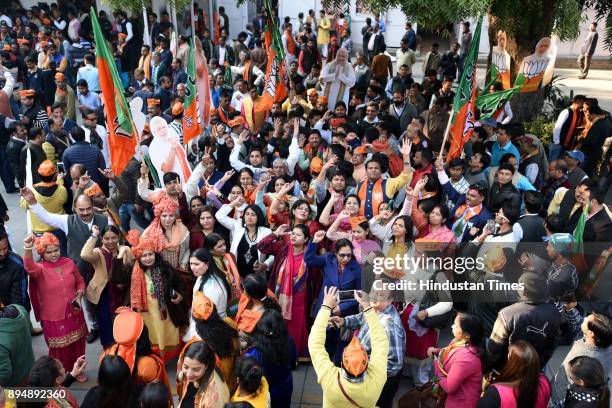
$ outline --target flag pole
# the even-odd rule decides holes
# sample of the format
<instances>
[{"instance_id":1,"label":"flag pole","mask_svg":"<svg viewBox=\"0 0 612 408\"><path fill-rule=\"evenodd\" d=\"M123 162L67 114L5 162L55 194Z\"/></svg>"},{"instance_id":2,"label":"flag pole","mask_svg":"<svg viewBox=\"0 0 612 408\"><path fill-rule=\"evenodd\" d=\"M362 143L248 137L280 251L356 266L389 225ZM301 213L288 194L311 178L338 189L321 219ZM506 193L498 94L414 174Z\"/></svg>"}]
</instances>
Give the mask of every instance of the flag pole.
<instances>
[{"instance_id":1,"label":"flag pole","mask_svg":"<svg viewBox=\"0 0 612 408\"><path fill-rule=\"evenodd\" d=\"M443 141L442 143L440 152L438 157L442 157L445 145L447 141L451 126L454 113L454 109L451 109L451 110L445 131Z\"/></svg>"},{"instance_id":2,"label":"flag pole","mask_svg":"<svg viewBox=\"0 0 612 408\"><path fill-rule=\"evenodd\" d=\"M195 0L192 0L191 3L190 7L191 21L191 31L192 37L195 37L196 36L195 27L195 13L194 6Z\"/></svg>"},{"instance_id":3,"label":"flag pole","mask_svg":"<svg viewBox=\"0 0 612 408\"><path fill-rule=\"evenodd\" d=\"M142 1L142 9L144 24L144 37L143 35L144 44L147 45L152 48L148 22L148 15L146 7L144 1Z\"/></svg>"}]
</instances>

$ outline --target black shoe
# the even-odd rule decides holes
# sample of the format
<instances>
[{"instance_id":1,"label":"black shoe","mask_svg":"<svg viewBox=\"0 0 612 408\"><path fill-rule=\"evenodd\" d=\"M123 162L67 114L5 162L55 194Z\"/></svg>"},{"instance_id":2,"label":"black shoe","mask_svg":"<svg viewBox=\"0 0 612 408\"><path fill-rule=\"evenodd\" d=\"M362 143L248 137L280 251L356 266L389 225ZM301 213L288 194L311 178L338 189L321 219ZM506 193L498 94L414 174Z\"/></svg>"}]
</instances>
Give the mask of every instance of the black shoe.
<instances>
[{"instance_id":1,"label":"black shoe","mask_svg":"<svg viewBox=\"0 0 612 408\"><path fill-rule=\"evenodd\" d=\"M89 345L90 344L96 341L99 337L99 330L97 329L92 329L89 333L86 339L86 341Z\"/></svg>"}]
</instances>

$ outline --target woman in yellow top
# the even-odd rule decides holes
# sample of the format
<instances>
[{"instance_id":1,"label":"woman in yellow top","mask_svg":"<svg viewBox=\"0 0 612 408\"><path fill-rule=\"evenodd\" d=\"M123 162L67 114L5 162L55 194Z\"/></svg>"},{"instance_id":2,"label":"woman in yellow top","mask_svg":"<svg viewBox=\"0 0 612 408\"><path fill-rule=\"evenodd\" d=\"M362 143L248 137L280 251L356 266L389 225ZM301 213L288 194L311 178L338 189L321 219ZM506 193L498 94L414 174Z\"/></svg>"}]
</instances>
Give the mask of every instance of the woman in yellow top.
<instances>
[{"instance_id":1,"label":"woman in yellow top","mask_svg":"<svg viewBox=\"0 0 612 408\"><path fill-rule=\"evenodd\" d=\"M263 375L263 369L254 358L249 357L239 359L237 366L238 380L238 387L230 402L248 402L255 408L268 408L271 404L270 400L269 387L266 379Z\"/></svg>"},{"instance_id":2,"label":"woman in yellow top","mask_svg":"<svg viewBox=\"0 0 612 408\"><path fill-rule=\"evenodd\" d=\"M337 297L338 288L324 288L323 302L311 330L308 344L313 366L317 376L317 381L321 385L323 393L323 408L359 406L366 408L373 408L377 402L387 378L387 365L389 346L388 338L380 321L370 303L363 299L361 292L357 292L357 300L363 308L366 321L370 329L372 350L369 357L355 336L351 342L343 351L341 367L335 366L325 349L326 329L330 319L331 313L338 303Z\"/></svg>"},{"instance_id":3,"label":"woman in yellow top","mask_svg":"<svg viewBox=\"0 0 612 408\"><path fill-rule=\"evenodd\" d=\"M229 401L229 391L227 386L223 380L222 375L216 363L217 356L209 344L201 341L197 341L190 345L187 349L185 353L179 377L180 387L176 387L180 398L179 407L210 408L223 408L225 403Z\"/></svg>"}]
</instances>

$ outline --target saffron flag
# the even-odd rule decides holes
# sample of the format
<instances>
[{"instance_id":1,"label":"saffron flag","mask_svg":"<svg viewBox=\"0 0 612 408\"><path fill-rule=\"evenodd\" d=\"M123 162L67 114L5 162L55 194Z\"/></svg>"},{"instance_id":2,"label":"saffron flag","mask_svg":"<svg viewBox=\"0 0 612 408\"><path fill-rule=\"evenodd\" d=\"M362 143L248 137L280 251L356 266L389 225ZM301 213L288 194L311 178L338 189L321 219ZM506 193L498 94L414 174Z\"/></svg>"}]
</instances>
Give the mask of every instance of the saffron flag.
<instances>
[{"instance_id":1,"label":"saffron flag","mask_svg":"<svg viewBox=\"0 0 612 408\"><path fill-rule=\"evenodd\" d=\"M187 68L187 75L186 90L184 102L184 112L182 121L183 133L183 143L187 144L192 138L199 136L201 133L201 129L198 120L198 109L196 85L195 51L193 42L193 40L190 45L189 56Z\"/></svg>"},{"instance_id":2,"label":"saffron flag","mask_svg":"<svg viewBox=\"0 0 612 408\"><path fill-rule=\"evenodd\" d=\"M219 18L217 0L213 0L213 6L212 4L213 10L213 30L214 28L213 35L213 41L214 45L218 45L219 43L220 31L219 22Z\"/></svg>"},{"instance_id":3,"label":"saffron flag","mask_svg":"<svg viewBox=\"0 0 612 408\"><path fill-rule=\"evenodd\" d=\"M208 73L207 60L200 41L197 37L194 40L196 50L195 51L195 67L196 77L195 81L197 92L196 92L199 115L201 122L201 128L206 129L210 122L210 111L213 106Z\"/></svg>"},{"instance_id":4,"label":"saffron flag","mask_svg":"<svg viewBox=\"0 0 612 408\"><path fill-rule=\"evenodd\" d=\"M119 175L133 156L134 156L139 137L133 124L130 107L125 97L122 85L112 53L102 33L95 11L92 7L90 12L96 47L96 64L98 69L100 86L106 115L106 122L109 134L108 136L112 168L115 174Z\"/></svg>"},{"instance_id":5,"label":"saffron flag","mask_svg":"<svg viewBox=\"0 0 612 408\"><path fill-rule=\"evenodd\" d=\"M274 102L284 100L287 96L287 92L283 78L285 74L284 65L285 55L279 30L274 22L272 10L269 0L265 0L264 5L267 17L267 23L265 29L265 47L267 51L267 66L265 83L262 98L265 104L267 110L269 110Z\"/></svg>"},{"instance_id":6,"label":"saffron flag","mask_svg":"<svg viewBox=\"0 0 612 408\"><path fill-rule=\"evenodd\" d=\"M506 102L516 93L520 92L520 87L515 87L510 89L487 94L485 95L481 95L475 98L475 103L476 107L480 112L479 120L482 121L482 120L496 116L500 109L502 109Z\"/></svg>"},{"instance_id":7,"label":"saffron flag","mask_svg":"<svg viewBox=\"0 0 612 408\"><path fill-rule=\"evenodd\" d=\"M476 69L482 22L483 18L481 14L478 21L468 55L466 59L463 72L460 80L459 87L454 98L450 132L450 148L447 157L447 161L460 156L465 144L470 137L474 128L475 116L476 80Z\"/></svg>"}]
</instances>

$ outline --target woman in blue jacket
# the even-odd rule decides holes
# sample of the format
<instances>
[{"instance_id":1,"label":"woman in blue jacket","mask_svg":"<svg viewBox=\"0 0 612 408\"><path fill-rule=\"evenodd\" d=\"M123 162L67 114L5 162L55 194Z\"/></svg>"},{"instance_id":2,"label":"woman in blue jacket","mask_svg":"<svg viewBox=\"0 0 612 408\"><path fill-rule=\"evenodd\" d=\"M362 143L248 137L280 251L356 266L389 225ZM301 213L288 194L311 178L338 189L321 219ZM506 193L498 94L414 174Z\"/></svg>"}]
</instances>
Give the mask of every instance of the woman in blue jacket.
<instances>
[{"instance_id":1,"label":"woman in blue jacket","mask_svg":"<svg viewBox=\"0 0 612 408\"><path fill-rule=\"evenodd\" d=\"M323 255L317 255L317 249L320 242L325 238L326 232L322 230L316 232L313 238L309 243L304 255L304 260L307 266L323 268L323 278L321 288L315 305L314 316L318 313L322 303L325 287L337 287L339 291L354 290L361 290L361 266L355 259L351 242L346 239L336 240L334 253L330 252ZM326 348L332 360L339 363L344 348L348 342L340 339L340 331L337 327L328 330L326 341ZM333 312L334 315L343 317L359 313L357 300L352 299L339 302Z\"/></svg>"}]
</instances>

